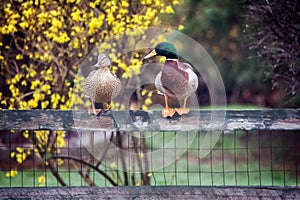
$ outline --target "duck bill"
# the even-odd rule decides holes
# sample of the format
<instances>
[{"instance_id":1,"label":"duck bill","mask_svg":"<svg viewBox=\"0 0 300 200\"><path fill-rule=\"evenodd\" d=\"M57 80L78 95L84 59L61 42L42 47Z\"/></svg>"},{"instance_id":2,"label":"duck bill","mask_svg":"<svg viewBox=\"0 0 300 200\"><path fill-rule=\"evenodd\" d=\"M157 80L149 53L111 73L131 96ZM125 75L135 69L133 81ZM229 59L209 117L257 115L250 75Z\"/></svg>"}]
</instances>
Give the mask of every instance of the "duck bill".
<instances>
[{"instance_id":1,"label":"duck bill","mask_svg":"<svg viewBox=\"0 0 300 200\"><path fill-rule=\"evenodd\" d=\"M151 52L146 55L145 55L143 59L146 59L156 56L157 54L155 49L154 48Z\"/></svg>"}]
</instances>

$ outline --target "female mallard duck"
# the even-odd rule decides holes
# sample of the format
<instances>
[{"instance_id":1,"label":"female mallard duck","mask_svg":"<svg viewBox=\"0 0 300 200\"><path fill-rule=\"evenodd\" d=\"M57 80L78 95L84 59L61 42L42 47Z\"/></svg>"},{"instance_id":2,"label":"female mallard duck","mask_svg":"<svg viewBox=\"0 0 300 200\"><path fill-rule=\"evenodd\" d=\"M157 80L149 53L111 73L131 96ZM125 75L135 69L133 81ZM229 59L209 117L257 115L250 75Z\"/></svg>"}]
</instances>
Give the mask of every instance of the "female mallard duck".
<instances>
[{"instance_id":1,"label":"female mallard duck","mask_svg":"<svg viewBox=\"0 0 300 200\"><path fill-rule=\"evenodd\" d=\"M166 60L161 70L157 75L155 79L155 85L158 90L164 94L165 98L165 107L162 112L162 117L172 117L176 112L180 115L189 113L189 109L185 107L187 99L191 94L195 92L198 86L198 78L188 63L183 63L178 61L178 57L176 49L173 44L167 42L163 42L156 45L154 49L148 54L143 59L147 59L157 55L160 56L165 56ZM168 98L176 98L179 100L183 100L183 105L181 108L177 108L173 109L168 106Z\"/></svg>"},{"instance_id":2,"label":"female mallard duck","mask_svg":"<svg viewBox=\"0 0 300 200\"><path fill-rule=\"evenodd\" d=\"M91 98L92 106L92 110L95 115L98 115L101 111L101 109L95 109L95 102L98 103L107 103L110 105L111 100L117 96L120 92L121 88L121 84L120 80L115 74L111 72L109 67L111 63L110 59L104 54L100 54L98 57L98 62L94 66L94 67L99 69L97 69L91 72L90 73L85 80L83 86L84 90L84 94L88 97ZM90 114L90 109L89 112Z\"/></svg>"}]
</instances>

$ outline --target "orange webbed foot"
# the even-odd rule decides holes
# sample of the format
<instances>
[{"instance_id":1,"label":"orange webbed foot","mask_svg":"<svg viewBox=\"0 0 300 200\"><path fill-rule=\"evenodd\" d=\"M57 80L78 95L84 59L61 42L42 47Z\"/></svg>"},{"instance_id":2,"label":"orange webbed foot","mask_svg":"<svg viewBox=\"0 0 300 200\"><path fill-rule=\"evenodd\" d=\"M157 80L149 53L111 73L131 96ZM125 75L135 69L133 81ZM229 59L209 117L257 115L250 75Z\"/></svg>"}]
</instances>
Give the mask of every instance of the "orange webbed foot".
<instances>
[{"instance_id":1,"label":"orange webbed foot","mask_svg":"<svg viewBox=\"0 0 300 200\"><path fill-rule=\"evenodd\" d=\"M102 109L89 109L88 112L89 115L93 115L93 114L97 116L101 113Z\"/></svg>"},{"instance_id":2,"label":"orange webbed foot","mask_svg":"<svg viewBox=\"0 0 300 200\"><path fill-rule=\"evenodd\" d=\"M175 113L176 112L175 109L169 108L164 108L162 111L162 116L165 118L169 117L173 117L173 116Z\"/></svg>"},{"instance_id":3,"label":"orange webbed foot","mask_svg":"<svg viewBox=\"0 0 300 200\"><path fill-rule=\"evenodd\" d=\"M190 111L190 109L186 108L175 108L175 110L180 116L184 114L188 114Z\"/></svg>"}]
</instances>

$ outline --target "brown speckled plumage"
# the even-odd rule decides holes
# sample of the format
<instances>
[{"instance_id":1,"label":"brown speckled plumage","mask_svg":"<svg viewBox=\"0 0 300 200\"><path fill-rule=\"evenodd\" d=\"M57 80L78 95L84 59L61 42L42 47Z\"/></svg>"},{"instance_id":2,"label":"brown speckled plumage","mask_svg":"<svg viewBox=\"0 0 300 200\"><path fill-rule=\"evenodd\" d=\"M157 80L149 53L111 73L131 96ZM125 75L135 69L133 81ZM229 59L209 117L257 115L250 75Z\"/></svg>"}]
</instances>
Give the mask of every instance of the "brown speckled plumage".
<instances>
[{"instance_id":1,"label":"brown speckled plumage","mask_svg":"<svg viewBox=\"0 0 300 200\"><path fill-rule=\"evenodd\" d=\"M98 57L98 61L95 67L99 68L91 72L85 80L83 85L84 93L87 97L91 98L93 104L94 102L99 103L110 103L112 99L114 99L120 92L121 88L121 84L120 80L115 74L111 72L109 67L111 63L108 57L104 54L100 54Z\"/></svg>"}]
</instances>

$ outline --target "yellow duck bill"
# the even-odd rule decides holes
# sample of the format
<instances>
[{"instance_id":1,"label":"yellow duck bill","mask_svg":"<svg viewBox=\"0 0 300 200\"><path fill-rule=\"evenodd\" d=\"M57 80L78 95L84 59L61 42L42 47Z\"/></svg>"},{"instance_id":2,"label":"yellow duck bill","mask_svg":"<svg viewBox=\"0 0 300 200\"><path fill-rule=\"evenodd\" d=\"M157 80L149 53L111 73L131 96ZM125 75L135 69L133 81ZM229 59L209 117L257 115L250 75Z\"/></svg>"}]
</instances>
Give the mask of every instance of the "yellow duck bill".
<instances>
[{"instance_id":1,"label":"yellow duck bill","mask_svg":"<svg viewBox=\"0 0 300 200\"><path fill-rule=\"evenodd\" d=\"M155 49L154 48L151 52L146 55L145 55L143 59L148 59L157 55L157 53Z\"/></svg>"}]
</instances>

